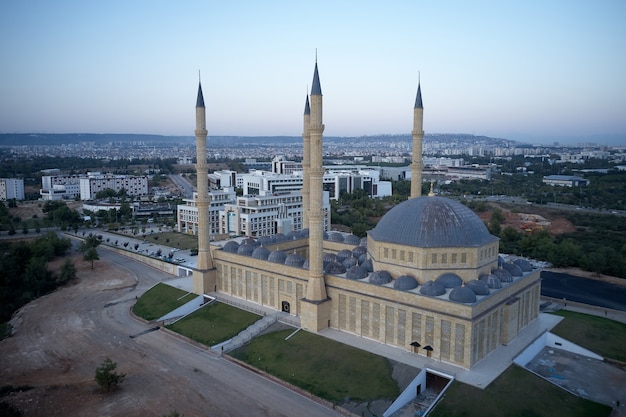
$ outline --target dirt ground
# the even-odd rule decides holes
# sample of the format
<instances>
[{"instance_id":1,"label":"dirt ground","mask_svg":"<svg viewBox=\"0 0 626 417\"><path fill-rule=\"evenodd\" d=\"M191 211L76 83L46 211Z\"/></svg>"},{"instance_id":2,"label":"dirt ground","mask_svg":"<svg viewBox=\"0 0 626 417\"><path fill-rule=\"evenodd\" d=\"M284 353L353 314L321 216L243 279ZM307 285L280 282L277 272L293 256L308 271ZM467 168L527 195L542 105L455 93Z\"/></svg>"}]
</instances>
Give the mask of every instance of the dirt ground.
<instances>
[{"instance_id":1,"label":"dirt ground","mask_svg":"<svg viewBox=\"0 0 626 417\"><path fill-rule=\"evenodd\" d=\"M492 203L496 207L500 208L505 219L501 226L504 227L510 226L519 231L524 231L547 230L552 236L576 231L575 227L571 222L557 214L557 212L550 210L545 210L535 206L531 207L525 212L520 212L518 207L514 210L504 205ZM493 210L489 210L478 214L483 222L490 222Z\"/></svg>"}]
</instances>

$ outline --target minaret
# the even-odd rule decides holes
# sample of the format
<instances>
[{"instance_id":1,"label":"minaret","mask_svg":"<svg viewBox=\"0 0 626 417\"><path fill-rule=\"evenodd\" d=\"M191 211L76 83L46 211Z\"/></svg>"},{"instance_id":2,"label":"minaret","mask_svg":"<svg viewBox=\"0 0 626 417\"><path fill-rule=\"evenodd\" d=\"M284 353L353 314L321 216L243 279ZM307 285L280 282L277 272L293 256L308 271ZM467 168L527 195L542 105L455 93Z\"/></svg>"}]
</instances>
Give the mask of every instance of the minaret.
<instances>
[{"instance_id":1,"label":"minaret","mask_svg":"<svg viewBox=\"0 0 626 417\"><path fill-rule=\"evenodd\" d=\"M420 83L418 80L418 86L416 99L414 109L414 114L412 136L412 154L413 152L411 167L411 193L410 198L413 198L421 196L422 183L422 172L423 168L422 157L422 144L424 135L423 126L423 108Z\"/></svg>"},{"instance_id":2,"label":"minaret","mask_svg":"<svg viewBox=\"0 0 626 417\"><path fill-rule=\"evenodd\" d=\"M196 165L197 183L197 189L196 204L198 211L198 255L196 268L193 273L193 285L194 293L201 294L215 290L215 269L210 251L210 221L209 208L210 198L208 192L208 170L206 157L207 151L206 141L207 137L206 122L206 113L202 90L200 82L199 82L196 106L196 128L195 132L197 161Z\"/></svg>"},{"instance_id":3,"label":"minaret","mask_svg":"<svg viewBox=\"0 0 626 417\"><path fill-rule=\"evenodd\" d=\"M303 119L303 132L302 136L303 140L303 157L302 161L303 173L302 202L302 206L303 228L309 228L310 193L310 165L311 167L310 158L310 135L309 131L310 119L310 111L309 98L307 93Z\"/></svg>"},{"instance_id":4,"label":"minaret","mask_svg":"<svg viewBox=\"0 0 626 417\"><path fill-rule=\"evenodd\" d=\"M324 129L322 117L322 95L317 63L316 61L310 97L310 121L308 130L310 138L310 182L309 189L310 193L309 228L309 276L307 285L306 296L302 304L301 324L304 329L316 332L329 326L330 318L330 311L325 284L323 266L323 248L324 216L322 203L323 199L323 178L324 170L322 164L322 136Z\"/></svg>"}]
</instances>

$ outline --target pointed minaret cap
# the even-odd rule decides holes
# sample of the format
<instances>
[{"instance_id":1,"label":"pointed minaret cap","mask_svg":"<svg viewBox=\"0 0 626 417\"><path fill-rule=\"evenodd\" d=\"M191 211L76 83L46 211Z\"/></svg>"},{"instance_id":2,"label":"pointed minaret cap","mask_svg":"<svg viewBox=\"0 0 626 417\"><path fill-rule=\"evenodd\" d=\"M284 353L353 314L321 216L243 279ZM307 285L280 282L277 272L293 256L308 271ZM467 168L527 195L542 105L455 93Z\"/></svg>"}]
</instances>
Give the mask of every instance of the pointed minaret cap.
<instances>
[{"instance_id":1,"label":"pointed minaret cap","mask_svg":"<svg viewBox=\"0 0 626 417\"><path fill-rule=\"evenodd\" d=\"M322 94L320 82L319 78L317 62L316 61L315 65L313 81L311 91L311 96L316 95L321 96Z\"/></svg>"},{"instance_id":2,"label":"pointed minaret cap","mask_svg":"<svg viewBox=\"0 0 626 417\"><path fill-rule=\"evenodd\" d=\"M204 108L205 106L204 102L202 89L201 87L201 83L199 82L198 92L197 97L196 107L199 108Z\"/></svg>"},{"instance_id":3,"label":"pointed minaret cap","mask_svg":"<svg viewBox=\"0 0 626 417\"><path fill-rule=\"evenodd\" d=\"M419 109L423 109L422 97L421 92L421 86L419 82L418 83L418 87L415 104L414 108Z\"/></svg>"},{"instance_id":4,"label":"pointed minaret cap","mask_svg":"<svg viewBox=\"0 0 626 417\"><path fill-rule=\"evenodd\" d=\"M304 115L310 115L310 109L309 98L307 94L306 99L304 113Z\"/></svg>"}]
</instances>

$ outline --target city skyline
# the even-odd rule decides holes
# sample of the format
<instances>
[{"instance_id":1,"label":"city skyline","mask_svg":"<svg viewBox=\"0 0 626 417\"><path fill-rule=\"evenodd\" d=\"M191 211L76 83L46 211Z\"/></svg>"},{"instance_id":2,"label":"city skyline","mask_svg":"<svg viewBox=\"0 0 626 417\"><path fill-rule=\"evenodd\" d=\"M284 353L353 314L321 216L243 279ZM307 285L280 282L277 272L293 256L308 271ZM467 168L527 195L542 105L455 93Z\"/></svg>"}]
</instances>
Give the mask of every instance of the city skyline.
<instances>
[{"instance_id":1,"label":"city skyline","mask_svg":"<svg viewBox=\"0 0 626 417\"><path fill-rule=\"evenodd\" d=\"M209 136L230 135L253 136L302 134L302 112L317 56L324 99L325 136L351 136L409 133L412 125L412 109L420 76L424 103L424 131L428 133L467 133L536 143L590 141L626 144L626 81L622 75L626 70L626 28L622 23L626 15L626 3L615 0L593 3L582 1L527 2L517 4L449 2L446 7L419 2L319 2L308 4L240 2L236 5L213 2L111 2L96 4L65 0L53 3L39 1L7 2L0 5L0 50L5 58L0 75L0 132L39 133L137 133L192 136L194 123L191 117L199 69L205 96Z\"/></svg>"}]
</instances>

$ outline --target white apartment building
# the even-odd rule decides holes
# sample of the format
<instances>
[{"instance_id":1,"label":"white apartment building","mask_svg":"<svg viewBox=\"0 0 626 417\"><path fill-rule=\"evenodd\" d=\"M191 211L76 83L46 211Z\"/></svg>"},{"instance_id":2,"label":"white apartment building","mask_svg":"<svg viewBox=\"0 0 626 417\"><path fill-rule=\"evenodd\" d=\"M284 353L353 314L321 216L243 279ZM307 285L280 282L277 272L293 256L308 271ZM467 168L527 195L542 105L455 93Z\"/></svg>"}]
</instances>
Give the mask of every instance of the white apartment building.
<instances>
[{"instance_id":1,"label":"white apartment building","mask_svg":"<svg viewBox=\"0 0 626 417\"><path fill-rule=\"evenodd\" d=\"M73 199L78 196L80 196L80 178L85 176L83 175L44 175L42 178L42 189L40 190L41 200L52 200Z\"/></svg>"},{"instance_id":2,"label":"white apartment building","mask_svg":"<svg viewBox=\"0 0 626 417\"><path fill-rule=\"evenodd\" d=\"M210 213L210 234L215 235L220 233L220 212L226 204L233 204L236 200L236 195L233 187L229 187L222 190L213 190L209 191L210 203L209 209ZM198 223L198 209L196 203L197 193L194 192L192 199L184 199L185 204L177 206L177 231L197 235Z\"/></svg>"},{"instance_id":3,"label":"white apartment building","mask_svg":"<svg viewBox=\"0 0 626 417\"><path fill-rule=\"evenodd\" d=\"M5 201L13 199L20 200L24 200L25 197L24 192L24 180L16 178L0 178L0 201Z\"/></svg>"},{"instance_id":4,"label":"white apartment building","mask_svg":"<svg viewBox=\"0 0 626 417\"><path fill-rule=\"evenodd\" d=\"M291 192L277 193L262 193L262 195L253 195L238 197L235 204L226 204L220 214L220 233L235 236L246 236L251 237L272 236L278 233L288 234L289 232L301 230L303 223L302 194L300 190ZM331 223L330 212L330 201L328 192L324 192L322 205L324 212L324 230L328 231Z\"/></svg>"},{"instance_id":5,"label":"white apartment building","mask_svg":"<svg viewBox=\"0 0 626 417\"><path fill-rule=\"evenodd\" d=\"M145 176L136 176L118 175L94 173L88 173L87 177L81 177L79 181L80 187L80 197L82 201L95 199L97 193L106 189L111 189L118 193L122 188L126 190L127 195L132 196L140 196L148 194L148 178Z\"/></svg>"}]
</instances>

